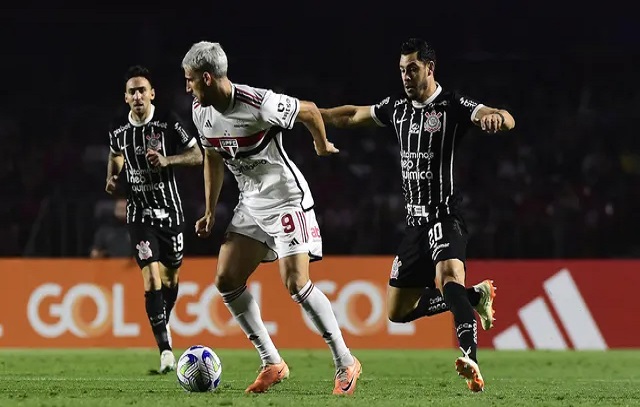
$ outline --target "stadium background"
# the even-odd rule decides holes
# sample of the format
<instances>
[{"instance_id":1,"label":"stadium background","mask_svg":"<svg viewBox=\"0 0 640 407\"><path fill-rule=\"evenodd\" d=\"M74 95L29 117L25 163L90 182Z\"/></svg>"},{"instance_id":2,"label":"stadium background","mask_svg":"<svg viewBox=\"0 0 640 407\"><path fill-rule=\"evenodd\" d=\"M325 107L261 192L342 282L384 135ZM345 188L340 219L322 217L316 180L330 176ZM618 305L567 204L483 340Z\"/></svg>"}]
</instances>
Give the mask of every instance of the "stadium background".
<instances>
[{"instance_id":1,"label":"stadium background","mask_svg":"<svg viewBox=\"0 0 640 407\"><path fill-rule=\"evenodd\" d=\"M129 65L140 63L152 68L159 103L170 104L190 124L190 97L185 93L180 59L192 43L203 39L222 42L230 58L230 80L273 89L316 102L321 108L341 104L372 104L401 89L397 66L400 42L412 35L431 40L438 54L436 77L445 87L458 89L490 105L508 108L516 118L517 128L510 134L487 136L474 128L466 137L457 157L458 183L465 193L464 205L471 235L469 283L493 276L499 287L500 322L491 336L481 336L482 346L537 349L640 347L640 337L619 332L622 315L638 315L639 305L630 301L639 285L640 241L638 237L640 162L637 122L640 98L635 62L640 54L640 31L630 15L617 10L551 12L540 4L512 6L498 2L431 6L414 5L392 11L370 7L359 15L329 3L314 6L312 21L295 7L255 6L249 16L240 4L193 5L182 10L160 10L154 5L101 6L86 11L61 5L6 10L2 17L3 88L0 99L0 137L2 141L0 220L0 267L9 276L1 288L0 347L148 346L154 342L145 324L137 271L129 260L89 260L90 249L102 226L114 227L113 200L104 193L107 126L116 109L123 108L123 74ZM430 328L450 325L449 315L415 323L413 328L388 325L384 319L383 291L404 220L395 136L382 129L328 132L342 153L332 158L316 158L307 132L299 125L285 136L289 153L305 174L314 193L327 261L313 268L314 280L322 281L341 317L355 347L453 347L452 331ZM210 290L220 239L238 196L233 179L226 179L213 238L203 241L187 233L182 304L175 310L182 321L192 318L176 336L181 347L198 340L247 347L235 329L226 330L224 308L218 315L215 297ZM264 296L281 294L265 303L265 312L281 328L292 306L269 271L260 271L255 284ZM200 169L181 169L180 186L190 225L202 213L202 177ZM275 338L292 347L323 347L321 339L297 342L286 331ZM446 332L432 343L422 342L416 331ZM585 342L575 338L576 329L591 339ZM198 323L194 308L209 316ZM118 336L116 327L125 324L125 336ZM612 285L610 276L625 283Z\"/></svg>"}]
</instances>

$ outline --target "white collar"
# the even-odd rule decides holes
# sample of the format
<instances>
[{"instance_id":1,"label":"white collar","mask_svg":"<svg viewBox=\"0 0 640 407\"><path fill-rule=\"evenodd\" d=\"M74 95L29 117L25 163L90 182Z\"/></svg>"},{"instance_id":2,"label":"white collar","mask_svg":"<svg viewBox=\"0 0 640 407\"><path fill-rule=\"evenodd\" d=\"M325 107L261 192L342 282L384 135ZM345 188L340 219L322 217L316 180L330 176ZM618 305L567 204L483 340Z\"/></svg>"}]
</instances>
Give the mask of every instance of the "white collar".
<instances>
[{"instance_id":1,"label":"white collar","mask_svg":"<svg viewBox=\"0 0 640 407\"><path fill-rule=\"evenodd\" d=\"M422 102L412 101L412 105L416 108L422 108L426 106L432 102L442 91L442 87L436 81L436 87L437 85L435 92L424 102Z\"/></svg>"},{"instance_id":2,"label":"white collar","mask_svg":"<svg viewBox=\"0 0 640 407\"><path fill-rule=\"evenodd\" d=\"M144 122L140 122L134 119L131 111L129 112L128 119L131 125L135 127L139 127L149 123L153 118L155 111L155 107L152 103L150 106L150 112L146 119L145 118Z\"/></svg>"}]
</instances>

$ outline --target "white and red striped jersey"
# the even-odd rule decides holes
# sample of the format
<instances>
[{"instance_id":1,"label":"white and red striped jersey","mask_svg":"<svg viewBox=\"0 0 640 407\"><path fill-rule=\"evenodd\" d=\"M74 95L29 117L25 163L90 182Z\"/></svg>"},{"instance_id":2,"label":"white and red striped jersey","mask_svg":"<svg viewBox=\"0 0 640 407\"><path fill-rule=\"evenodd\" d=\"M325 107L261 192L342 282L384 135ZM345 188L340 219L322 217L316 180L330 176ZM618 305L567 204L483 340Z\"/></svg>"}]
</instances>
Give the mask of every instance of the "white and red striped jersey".
<instances>
[{"instance_id":1,"label":"white and red striped jersey","mask_svg":"<svg viewBox=\"0 0 640 407\"><path fill-rule=\"evenodd\" d=\"M226 165L236 178L240 192L240 198L250 211L265 211L286 206L299 206L305 211L311 209L314 204L312 196L305 178L285 152L282 142L282 131L293 127L300 108L300 103L298 99L269 90L256 88L246 85L232 84L232 92L230 106L222 113L211 107L202 107L196 99L193 104L193 120L198 130L203 147L208 149L212 148L222 156Z\"/></svg>"}]
</instances>

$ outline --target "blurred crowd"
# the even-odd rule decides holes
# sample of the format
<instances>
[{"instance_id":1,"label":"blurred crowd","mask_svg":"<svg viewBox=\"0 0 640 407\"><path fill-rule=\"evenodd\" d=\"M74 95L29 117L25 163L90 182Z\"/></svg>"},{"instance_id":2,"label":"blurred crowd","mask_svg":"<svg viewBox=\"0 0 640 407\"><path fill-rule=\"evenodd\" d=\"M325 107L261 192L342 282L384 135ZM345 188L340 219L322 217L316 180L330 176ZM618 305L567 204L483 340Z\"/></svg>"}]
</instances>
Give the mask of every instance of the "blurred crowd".
<instances>
[{"instance_id":1,"label":"blurred crowd","mask_svg":"<svg viewBox=\"0 0 640 407\"><path fill-rule=\"evenodd\" d=\"M534 55L493 55L473 49L436 67L436 78L446 88L454 88L489 105L509 109L516 119L516 129L509 134L487 135L473 128L462 142L456 161L457 184L464 194L464 209L470 234L469 258L603 258L640 256L640 241L635 232L640 204L640 148L633 121L640 107L640 91L632 85L635 75L628 56L567 56L550 61ZM126 256L117 243L128 237L122 225L121 204L104 192L108 144L107 129L117 101L109 100L100 103L66 106L62 103L42 112L38 120L7 107L0 115L0 137L5 155L0 164L0 185L4 193L0 206L0 256ZM404 227L404 203L402 197L398 150L395 135L387 129L329 130L329 137L341 150L339 155L327 158L316 157L311 138L304 126L299 125L285 134L285 148L307 178L316 202L316 211L322 232L325 254L393 254ZM359 85L357 77L345 82L300 75L281 77L274 71L259 77L245 76L234 80L315 101L321 108L350 103L373 104L401 88L398 74L396 89ZM193 224L203 211L202 175L200 168L181 168L178 177L189 225L185 239L187 255L215 255L239 194L233 178L227 173L212 238L201 240L191 233ZM191 127L190 98L179 85L157 89L160 103L169 103Z\"/></svg>"}]
</instances>

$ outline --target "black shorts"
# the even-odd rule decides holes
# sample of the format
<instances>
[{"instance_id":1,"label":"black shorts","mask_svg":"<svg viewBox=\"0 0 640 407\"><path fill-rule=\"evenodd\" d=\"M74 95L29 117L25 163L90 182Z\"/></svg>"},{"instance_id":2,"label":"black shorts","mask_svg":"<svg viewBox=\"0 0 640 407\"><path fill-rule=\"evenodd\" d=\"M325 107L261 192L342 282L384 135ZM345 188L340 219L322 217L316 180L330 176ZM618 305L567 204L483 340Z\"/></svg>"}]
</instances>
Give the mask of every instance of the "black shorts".
<instances>
[{"instance_id":1,"label":"black shorts","mask_svg":"<svg viewBox=\"0 0 640 407\"><path fill-rule=\"evenodd\" d=\"M183 257L184 243L184 224L176 227L167 228L141 223L130 223L129 228L130 237L136 261L141 269L153 262L159 261L167 268L177 269L181 266Z\"/></svg>"},{"instance_id":2,"label":"black shorts","mask_svg":"<svg viewBox=\"0 0 640 407\"><path fill-rule=\"evenodd\" d=\"M458 259L465 263L468 234L465 224L461 217L450 215L421 226L407 226L404 237L399 246L392 268L389 281L390 286L401 288L414 288L435 287L436 264L441 261L451 259Z\"/></svg>"}]
</instances>

